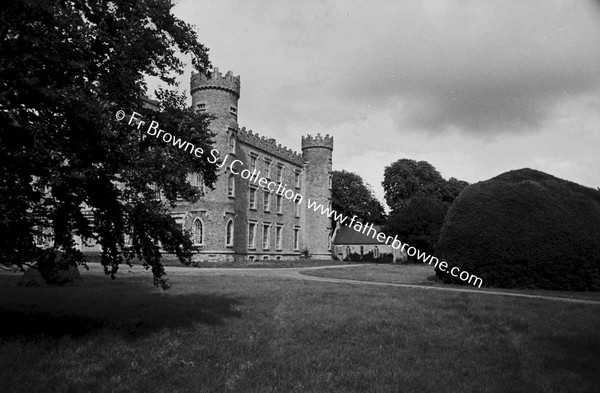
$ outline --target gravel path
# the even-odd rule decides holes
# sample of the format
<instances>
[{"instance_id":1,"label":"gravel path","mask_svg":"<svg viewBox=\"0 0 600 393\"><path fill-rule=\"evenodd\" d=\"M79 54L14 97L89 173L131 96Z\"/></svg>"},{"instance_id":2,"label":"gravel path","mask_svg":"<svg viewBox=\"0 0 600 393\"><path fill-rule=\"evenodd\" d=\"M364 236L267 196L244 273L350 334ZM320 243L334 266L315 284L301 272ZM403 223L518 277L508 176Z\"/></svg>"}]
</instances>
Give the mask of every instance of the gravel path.
<instances>
[{"instance_id":1,"label":"gravel path","mask_svg":"<svg viewBox=\"0 0 600 393\"><path fill-rule=\"evenodd\" d=\"M182 275L221 276L259 277L293 279L334 283L410 288L425 290L470 293L476 293L482 295L502 296L559 301L571 303L600 305L600 300L576 299L561 297L517 293L452 287L391 283L345 279L320 277L303 274L302 272L331 268L341 268L366 266L361 264L352 264L350 265L336 265L313 267L289 268L206 268L178 267L166 266L165 270L169 276ZM139 265L130 268L126 266L120 269L119 274L152 274ZM98 273L102 273L102 266L97 263L87 263L91 271L87 272L81 268L82 275Z\"/></svg>"}]
</instances>

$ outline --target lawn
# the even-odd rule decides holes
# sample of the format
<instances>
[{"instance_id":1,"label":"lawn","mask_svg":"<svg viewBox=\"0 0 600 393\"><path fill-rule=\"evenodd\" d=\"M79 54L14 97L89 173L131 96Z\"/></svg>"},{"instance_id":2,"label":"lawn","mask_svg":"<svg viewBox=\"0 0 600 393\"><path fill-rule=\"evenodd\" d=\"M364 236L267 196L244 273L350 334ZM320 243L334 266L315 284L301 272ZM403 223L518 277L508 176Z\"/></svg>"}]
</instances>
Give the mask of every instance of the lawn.
<instances>
[{"instance_id":1,"label":"lawn","mask_svg":"<svg viewBox=\"0 0 600 393\"><path fill-rule=\"evenodd\" d=\"M354 280L363 281L371 281L391 283L423 285L432 286L438 286L479 290L484 291L499 291L513 293L521 293L548 296L570 298L593 300L600 301L600 292L586 291L587 292L567 291L543 290L526 290L499 288L480 288L470 285L455 285L443 284L436 279L434 269L431 265L424 264L369 264L365 265L344 268L328 268L301 272L304 274L313 276Z\"/></svg>"},{"instance_id":2,"label":"lawn","mask_svg":"<svg viewBox=\"0 0 600 393\"><path fill-rule=\"evenodd\" d=\"M66 288L15 288L18 275L0 274L0 353L0 387L5 392L294 392L596 392L600 382L600 306L472 294L436 292L418 289L329 283L273 278L185 275L171 277L172 289L164 293L154 288L148 275L124 275L113 281L91 273L84 273L85 286Z\"/></svg>"}]
</instances>

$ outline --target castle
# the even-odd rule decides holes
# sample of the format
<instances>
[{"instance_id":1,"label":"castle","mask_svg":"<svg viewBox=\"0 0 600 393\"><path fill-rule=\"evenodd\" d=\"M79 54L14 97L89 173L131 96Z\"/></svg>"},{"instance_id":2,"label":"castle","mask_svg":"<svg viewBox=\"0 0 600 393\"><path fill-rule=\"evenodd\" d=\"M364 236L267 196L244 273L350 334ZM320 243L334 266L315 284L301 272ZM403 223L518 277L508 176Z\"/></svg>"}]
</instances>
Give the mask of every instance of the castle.
<instances>
[{"instance_id":1,"label":"castle","mask_svg":"<svg viewBox=\"0 0 600 393\"><path fill-rule=\"evenodd\" d=\"M216 117L209 127L214 134L215 147L223 156L227 154L242 162L247 169L260 171L261 176L304 197L303 203L283 197L283 192L255 184L237 174L228 165L221 166L214 190L205 190L204 195L195 203L179 202L171 213L180 226L191 231L193 243L198 251L193 259L197 261L246 261L296 259L308 253L312 259L331 259L331 223L328 217L318 212L308 210L306 201L310 200L331 207L331 183L333 140L329 135L303 136L301 141L302 155L276 143L275 139L264 137L238 126L238 101L240 97L240 78L230 71L223 75L215 68L209 79L201 74L193 73L191 79L192 106L196 111L209 113ZM192 173L188 180L198 187L203 188L202 178Z\"/></svg>"}]
</instances>

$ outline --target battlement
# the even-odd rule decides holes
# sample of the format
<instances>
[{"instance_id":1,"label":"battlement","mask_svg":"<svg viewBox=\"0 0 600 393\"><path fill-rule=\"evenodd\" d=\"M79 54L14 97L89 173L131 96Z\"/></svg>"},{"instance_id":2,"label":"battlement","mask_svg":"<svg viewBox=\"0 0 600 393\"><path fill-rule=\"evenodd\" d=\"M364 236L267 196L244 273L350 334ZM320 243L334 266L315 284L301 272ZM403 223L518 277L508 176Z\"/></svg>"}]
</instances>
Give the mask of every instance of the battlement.
<instances>
[{"instance_id":1,"label":"battlement","mask_svg":"<svg viewBox=\"0 0 600 393\"><path fill-rule=\"evenodd\" d=\"M228 71L225 75L222 75L217 67L214 67L214 70L209 79L203 74L192 72L191 83L191 94L197 91L205 89L217 89L227 91L233 93L239 100L240 94L240 76L234 76L232 71Z\"/></svg>"},{"instance_id":2,"label":"battlement","mask_svg":"<svg viewBox=\"0 0 600 393\"><path fill-rule=\"evenodd\" d=\"M326 148L333 151L333 137L328 134L322 137L320 133L316 133L318 134L314 137L309 134L305 137L303 135L301 145L303 150L309 148Z\"/></svg>"},{"instance_id":3,"label":"battlement","mask_svg":"<svg viewBox=\"0 0 600 393\"><path fill-rule=\"evenodd\" d=\"M238 140L252 146L260 149L273 155L273 156L285 159L297 165L302 165L302 156L298 153L282 145L277 143L275 139L266 137L253 132L252 130L247 130L244 126L238 130Z\"/></svg>"}]
</instances>

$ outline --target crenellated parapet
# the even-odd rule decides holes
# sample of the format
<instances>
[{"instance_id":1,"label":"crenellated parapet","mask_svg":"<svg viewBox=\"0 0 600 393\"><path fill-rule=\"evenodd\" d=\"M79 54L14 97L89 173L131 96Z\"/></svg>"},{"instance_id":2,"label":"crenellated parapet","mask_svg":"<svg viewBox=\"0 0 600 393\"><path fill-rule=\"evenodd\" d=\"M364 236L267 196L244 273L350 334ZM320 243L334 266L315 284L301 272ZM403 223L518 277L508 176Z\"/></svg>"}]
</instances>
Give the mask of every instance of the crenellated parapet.
<instances>
[{"instance_id":1,"label":"crenellated parapet","mask_svg":"<svg viewBox=\"0 0 600 393\"><path fill-rule=\"evenodd\" d=\"M309 148L326 148L333 151L333 137L328 134L322 137L320 133L317 133L317 135L313 137L313 136L309 134L302 137L302 146L301 144L303 150Z\"/></svg>"},{"instance_id":2,"label":"crenellated parapet","mask_svg":"<svg viewBox=\"0 0 600 393\"><path fill-rule=\"evenodd\" d=\"M215 89L227 91L234 94L239 100L240 94L240 76L234 76L232 71L228 71L224 76L220 72L216 66L209 79L203 74L192 72L191 83L191 94L197 91L205 89Z\"/></svg>"},{"instance_id":3,"label":"crenellated parapet","mask_svg":"<svg viewBox=\"0 0 600 393\"><path fill-rule=\"evenodd\" d=\"M278 144L274 138L268 138L255 133L251 130L247 130L243 127L238 130L238 140L256 148L260 149L272 155L286 160L298 165L302 165L302 156L298 153L280 144Z\"/></svg>"}]
</instances>

